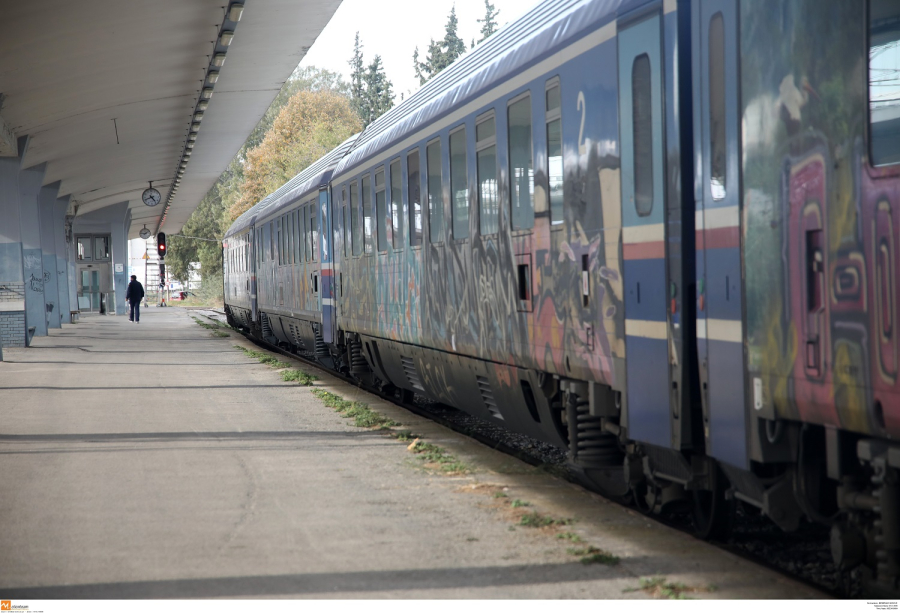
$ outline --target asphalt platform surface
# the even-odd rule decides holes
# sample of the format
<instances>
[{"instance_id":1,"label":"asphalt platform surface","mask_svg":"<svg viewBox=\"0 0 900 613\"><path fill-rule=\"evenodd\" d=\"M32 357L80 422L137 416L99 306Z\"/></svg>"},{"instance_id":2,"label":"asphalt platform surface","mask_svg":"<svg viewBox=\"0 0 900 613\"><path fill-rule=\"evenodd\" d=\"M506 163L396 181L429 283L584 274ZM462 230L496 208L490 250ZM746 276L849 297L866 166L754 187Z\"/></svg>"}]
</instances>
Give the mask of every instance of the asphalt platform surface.
<instances>
[{"instance_id":1,"label":"asphalt platform surface","mask_svg":"<svg viewBox=\"0 0 900 613\"><path fill-rule=\"evenodd\" d=\"M235 333L221 339L192 321L192 312L177 308L145 308L139 325L122 317L88 316L38 339L27 349L4 348L0 374L0 594L4 599L29 598L526 598L647 599L661 596L660 590L642 589L654 581L682 586L690 598L822 598L824 594L688 536L405 411L321 372L315 386L364 403L431 443L454 455L470 472L448 474L385 432L359 428L312 395L312 388L281 380L279 372L233 347L259 349ZM545 527L522 526L523 517L541 520ZM581 562L594 554L611 564Z\"/></svg>"}]
</instances>

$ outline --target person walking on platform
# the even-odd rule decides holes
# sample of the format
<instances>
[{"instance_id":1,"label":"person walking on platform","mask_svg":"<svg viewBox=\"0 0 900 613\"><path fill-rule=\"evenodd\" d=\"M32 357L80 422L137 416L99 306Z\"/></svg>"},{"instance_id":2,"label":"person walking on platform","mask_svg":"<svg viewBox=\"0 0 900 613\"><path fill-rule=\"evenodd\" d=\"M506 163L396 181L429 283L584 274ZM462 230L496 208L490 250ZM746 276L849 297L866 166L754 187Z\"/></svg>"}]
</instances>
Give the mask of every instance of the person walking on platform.
<instances>
[{"instance_id":1,"label":"person walking on platform","mask_svg":"<svg viewBox=\"0 0 900 613\"><path fill-rule=\"evenodd\" d=\"M130 303L129 320L139 324L140 304L144 296L144 290L142 284L137 279L136 275L132 275L131 280L127 288L125 299Z\"/></svg>"}]
</instances>

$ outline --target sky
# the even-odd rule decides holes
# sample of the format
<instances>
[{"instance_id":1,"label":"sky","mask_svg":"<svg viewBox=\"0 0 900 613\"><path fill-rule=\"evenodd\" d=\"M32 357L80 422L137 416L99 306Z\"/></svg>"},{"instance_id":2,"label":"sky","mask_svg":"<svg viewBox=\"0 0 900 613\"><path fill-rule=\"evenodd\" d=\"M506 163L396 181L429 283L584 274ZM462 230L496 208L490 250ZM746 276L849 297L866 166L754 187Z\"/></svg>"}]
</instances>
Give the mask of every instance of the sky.
<instances>
[{"instance_id":1,"label":"sky","mask_svg":"<svg viewBox=\"0 0 900 613\"><path fill-rule=\"evenodd\" d=\"M393 0L383 3L366 0L344 0L300 64L304 67L314 66L342 74L349 81L349 61L352 57L355 34L359 30L365 66L369 64L376 54L381 56L388 79L393 83L396 103L400 103L400 93L413 92L420 87L414 73L412 58L416 46L423 60L431 38L442 39L451 9L455 5L459 24L458 33L469 48L473 38L479 41L481 24L475 20L484 18L485 10L484 0ZM523 14L539 0L492 0L495 9L500 11L495 21L501 26Z\"/></svg>"}]
</instances>

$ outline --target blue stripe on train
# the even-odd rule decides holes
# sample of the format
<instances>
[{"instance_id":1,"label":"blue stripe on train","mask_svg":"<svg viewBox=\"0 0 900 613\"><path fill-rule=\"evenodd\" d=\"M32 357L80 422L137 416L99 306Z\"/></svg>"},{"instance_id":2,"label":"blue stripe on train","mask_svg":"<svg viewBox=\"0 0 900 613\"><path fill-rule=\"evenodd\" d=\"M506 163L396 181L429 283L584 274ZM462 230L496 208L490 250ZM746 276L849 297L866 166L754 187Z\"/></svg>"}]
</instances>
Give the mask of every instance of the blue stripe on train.
<instances>
[{"instance_id":1,"label":"blue stripe on train","mask_svg":"<svg viewBox=\"0 0 900 613\"><path fill-rule=\"evenodd\" d=\"M742 320L741 298L740 294L741 280L739 276L741 271L740 250L733 248L707 249L706 258L706 305L707 317L713 319Z\"/></svg>"},{"instance_id":2,"label":"blue stripe on train","mask_svg":"<svg viewBox=\"0 0 900 613\"><path fill-rule=\"evenodd\" d=\"M745 401L743 394L743 343L708 340L710 354L716 356L708 363L708 392L710 405L716 409L711 411L709 427L710 456L739 468L748 469L746 430Z\"/></svg>"},{"instance_id":3,"label":"blue stripe on train","mask_svg":"<svg viewBox=\"0 0 900 613\"><path fill-rule=\"evenodd\" d=\"M635 440L669 448L671 441L667 377L668 369L667 340L628 336L626 366L628 394L627 399L629 437Z\"/></svg>"},{"instance_id":4,"label":"blue stripe on train","mask_svg":"<svg viewBox=\"0 0 900 613\"><path fill-rule=\"evenodd\" d=\"M666 277L665 262L662 258L649 260L628 260L624 261L625 301L625 315L627 319L654 321L666 321L666 307L668 303L665 284Z\"/></svg>"}]
</instances>

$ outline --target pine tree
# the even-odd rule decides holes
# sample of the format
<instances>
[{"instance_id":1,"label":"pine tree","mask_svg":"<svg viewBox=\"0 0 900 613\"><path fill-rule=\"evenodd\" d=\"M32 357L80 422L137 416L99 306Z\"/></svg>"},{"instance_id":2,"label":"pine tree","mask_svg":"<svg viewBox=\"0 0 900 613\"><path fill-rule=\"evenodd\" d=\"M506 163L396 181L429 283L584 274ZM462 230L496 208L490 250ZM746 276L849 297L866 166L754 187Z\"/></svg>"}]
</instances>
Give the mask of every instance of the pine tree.
<instances>
[{"instance_id":1,"label":"pine tree","mask_svg":"<svg viewBox=\"0 0 900 613\"><path fill-rule=\"evenodd\" d=\"M485 0L485 14L484 19L478 19L477 21L482 24L481 32L483 37L478 41L481 43L494 33L497 29L498 25L496 19L499 14L499 11L495 10L495 6L488 1L490 0Z\"/></svg>"},{"instance_id":2,"label":"pine tree","mask_svg":"<svg viewBox=\"0 0 900 613\"><path fill-rule=\"evenodd\" d=\"M388 80L382 64L380 55L376 54L365 75L365 116L362 117L364 126L374 121L394 105L394 95L392 90L393 84Z\"/></svg>"},{"instance_id":3,"label":"pine tree","mask_svg":"<svg viewBox=\"0 0 900 613\"><path fill-rule=\"evenodd\" d=\"M350 80L350 95L351 105L357 112L361 119L365 120L365 109L366 105L365 86L366 74L363 57L361 40L357 30L355 38L353 56L348 63L351 69Z\"/></svg>"},{"instance_id":4,"label":"pine tree","mask_svg":"<svg viewBox=\"0 0 900 613\"><path fill-rule=\"evenodd\" d=\"M455 4L452 8L446 27L445 36L441 46L445 49L444 54L445 65L440 68L441 70L452 63L459 57L465 53L466 49L464 41L457 34L458 22L455 11Z\"/></svg>"},{"instance_id":5,"label":"pine tree","mask_svg":"<svg viewBox=\"0 0 900 613\"><path fill-rule=\"evenodd\" d=\"M451 11L446 25L444 38L438 42L432 39L429 44L428 53L424 62L419 61L418 47L414 53L413 59L415 74L422 85L452 63L466 51L466 45L457 33L458 23L454 5Z\"/></svg>"}]
</instances>

